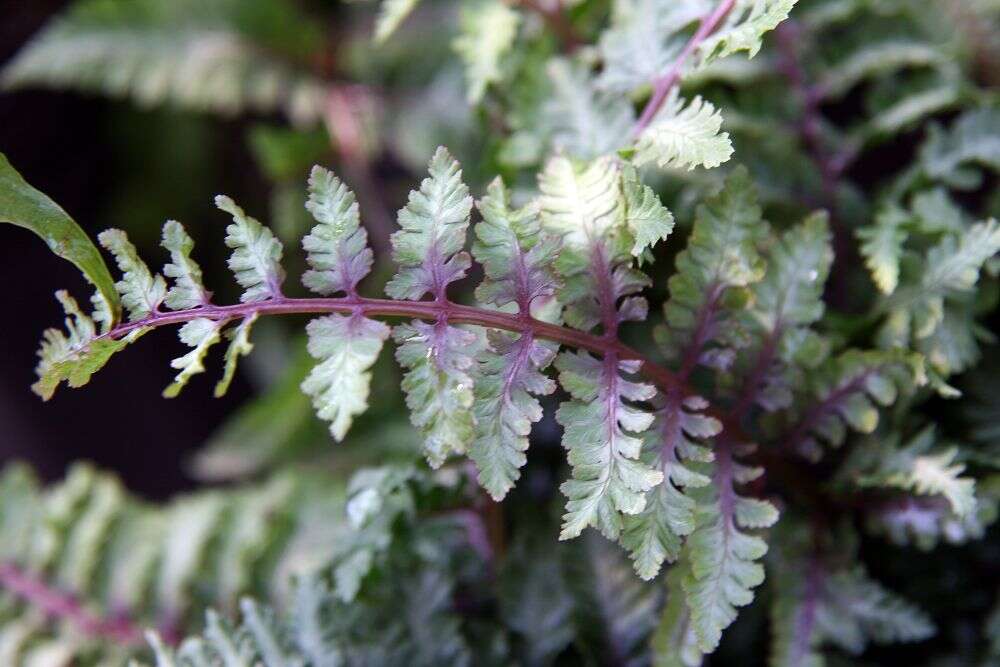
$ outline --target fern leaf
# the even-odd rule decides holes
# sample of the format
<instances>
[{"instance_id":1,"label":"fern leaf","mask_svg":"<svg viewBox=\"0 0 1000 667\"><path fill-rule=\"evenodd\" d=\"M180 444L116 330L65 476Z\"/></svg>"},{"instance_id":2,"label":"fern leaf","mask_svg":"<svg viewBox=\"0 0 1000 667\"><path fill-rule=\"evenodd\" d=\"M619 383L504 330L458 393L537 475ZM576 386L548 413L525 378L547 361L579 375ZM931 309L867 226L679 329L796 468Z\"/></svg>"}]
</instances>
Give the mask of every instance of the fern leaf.
<instances>
[{"instance_id":1,"label":"fern leaf","mask_svg":"<svg viewBox=\"0 0 1000 667\"><path fill-rule=\"evenodd\" d=\"M752 603L754 589L764 581L764 569L758 561L767 553L767 546L763 539L746 531L772 526L778 519L778 511L770 502L741 496L736 493L734 485L747 483L760 476L764 470L744 466L735 460L732 443L723 435L714 448L715 461L712 465L711 484L691 491L697 500L697 527L687 540L690 570L683 583L699 648L706 653L714 651L720 641L722 632L735 620L739 608Z\"/></svg>"},{"instance_id":2,"label":"fern leaf","mask_svg":"<svg viewBox=\"0 0 1000 667\"><path fill-rule=\"evenodd\" d=\"M930 618L911 603L891 592L870 578L862 567L832 573L825 588L825 599L817 615L817 623L824 637L849 653L856 655L864 650L870 640L880 644L921 641L933 635L936 629Z\"/></svg>"},{"instance_id":3,"label":"fern leaf","mask_svg":"<svg viewBox=\"0 0 1000 667\"><path fill-rule=\"evenodd\" d=\"M227 331L227 335L231 338L224 357L224 371L222 377L214 388L214 396L218 398L225 395L235 375L236 368L240 357L249 355L254 346L249 341L249 334L259 314L255 313L244 318L234 330Z\"/></svg>"},{"instance_id":4,"label":"fern leaf","mask_svg":"<svg viewBox=\"0 0 1000 667\"><path fill-rule=\"evenodd\" d=\"M519 470L524 464L531 424L542 417L541 405L533 395L553 393L556 385L541 373L556 355L551 344L540 343L527 331L516 338L505 332L489 332L489 347L479 356L475 389L476 436L469 453L479 470L479 481L498 502L503 498L520 475ZM475 227L476 241L472 252L484 268L486 279L475 291L479 300L499 306L516 303L520 312L531 314L531 305L538 298L552 295L555 288L555 277L551 269L558 247L557 240L541 234L537 213L532 207L516 211L510 209L506 189L498 178L488 187L488 194L478 204L484 220Z\"/></svg>"},{"instance_id":5,"label":"fern leaf","mask_svg":"<svg viewBox=\"0 0 1000 667\"><path fill-rule=\"evenodd\" d=\"M931 178L944 180L955 179L959 168L968 163L980 164L1000 172L1000 119L1000 112L992 108L986 108L964 113L946 132L936 125L931 125L929 137L920 151L920 159L924 169Z\"/></svg>"},{"instance_id":6,"label":"fern leaf","mask_svg":"<svg viewBox=\"0 0 1000 667\"><path fill-rule=\"evenodd\" d=\"M922 287L925 293L942 294L952 291L967 291L972 289L977 282L980 271L984 264L1000 250L1000 223L993 219L974 225L959 237L952 235L947 236L937 245L928 251L926 269L923 274Z\"/></svg>"},{"instance_id":7,"label":"fern leaf","mask_svg":"<svg viewBox=\"0 0 1000 667\"><path fill-rule=\"evenodd\" d=\"M321 295L330 295L341 292L353 295L359 282L370 272L373 261L373 254L367 243L367 232L360 224L358 206L354 194L329 170L316 166L309 176L309 196L306 207L318 223L303 240L303 247L307 253L307 260L312 268L303 275L304 286Z\"/></svg>"},{"instance_id":8,"label":"fern leaf","mask_svg":"<svg viewBox=\"0 0 1000 667\"><path fill-rule=\"evenodd\" d=\"M596 239L606 239L619 232L625 221L625 209L622 201L619 171L611 158L600 158L587 164L576 163L567 157L553 157L539 176L541 219L544 228L562 239L564 246L583 252L588 251Z\"/></svg>"},{"instance_id":9,"label":"fern leaf","mask_svg":"<svg viewBox=\"0 0 1000 667\"><path fill-rule=\"evenodd\" d=\"M625 402L649 400L656 393L652 386L626 380L621 374L637 372L636 364L629 362L616 362L614 355L600 361L585 352L561 354L556 361L560 382L574 399L559 407L556 418L564 428L563 442L573 474L560 488L568 499L560 540L578 536L587 526L595 526L610 539L616 539L622 528L622 514L639 514L646 505L645 493L662 481L663 473L652 469L640 460L642 441L633 434L640 434L652 425L653 415Z\"/></svg>"},{"instance_id":10,"label":"fern leaf","mask_svg":"<svg viewBox=\"0 0 1000 667\"><path fill-rule=\"evenodd\" d=\"M419 0L383 0L380 4L375 26L375 42L381 44L386 42L418 5Z\"/></svg>"},{"instance_id":11,"label":"fern leaf","mask_svg":"<svg viewBox=\"0 0 1000 667\"><path fill-rule=\"evenodd\" d=\"M645 434L642 459L651 469L662 471L663 481L648 494L646 506L640 514L624 517L625 529L621 537L622 544L628 550L640 577L649 581L657 575L663 563L676 561L681 551L682 539L695 529L695 501L685 493L687 489L704 486L710 483L710 479L686 464L687 460L703 463L712 461L712 453L700 441L718 434L722 428L716 419L699 414L707 405L703 398L693 397L682 400L672 393L662 399L662 405L656 410L654 424Z\"/></svg>"},{"instance_id":12,"label":"fern leaf","mask_svg":"<svg viewBox=\"0 0 1000 667\"><path fill-rule=\"evenodd\" d=\"M117 339L97 338L97 328L93 319L81 311L76 301L63 290L55 293L66 313L66 333L54 328L46 329L38 353L39 361L35 369L39 379L32 385L32 390L44 400L50 399L62 381L75 388L87 384L91 376L105 365L112 355L124 348L148 330L144 328L135 329L127 335Z\"/></svg>"},{"instance_id":13,"label":"fern leaf","mask_svg":"<svg viewBox=\"0 0 1000 667\"><path fill-rule=\"evenodd\" d=\"M704 655L698 644L698 640L691 622L691 614L686 601L683 583L689 572L690 566L682 552L681 559L667 571L665 578L666 594L667 599L658 625L652 640L654 654L653 665L657 667L701 667Z\"/></svg>"},{"instance_id":14,"label":"fern leaf","mask_svg":"<svg viewBox=\"0 0 1000 667\"><path fill-rule=\"evenodd\" d=\"M947 500L953 513L960 518L968 517L976 510L975 482L972 478L960 476L965 470L965 465L954 461L959 450L953 447L931 452L936 440L933 426L926 428L915 436L903 447L887 453L882 459L878 470L859 479L859 484L866 486L881 486L901 488L922 495L940 495Z\"/></svg>"},{"instance_id":15,"label":"fern leaf","mask_svg":"<svg viewBox=\"0 0 1000 667\"><path fill-rule=\"evenodd\" d=\"M734 151L727 132L721 132L723 118L713 105L697 96L688 104L674 88L651 122L636 139L633 161L640 166L653 161L662 168L677 169L686 168L690 171L698 166L710 169L727 162Z\"/></svg>"},{"instance_id":16,"label":"fern leaf","mask_svg":"<svg viewBox=\"0 0 1000 667\"><path fill-rule=\"evenodd\" d=\"M399 363L407 370L402 385L411 414L411 421L424 435L424 448L429 464L433 467L439 467L451 453L464 453L475 436L475 422L472 410L474 399L472 373L480 341L475 334L440 322L433 324L416 321L409 325L398 325L393 332L398 346L396 356Z\"/></svg>"},{"instance_id":17,"label":"fern leaf","mask_svg":"<svg viewBox=\"0 0 1000 667\"><path fill-rule=\"evenodd\" d=\"M530 206L517 210L510 208L508 191L499 177L488 186L487 194L477 205L484 220L474 227L476 238L472 250L474 256L484 269L485 279L475 292L479 301L501 307L515 303L523 314L530 312L530 306L538 298L553 295L556 283L553 267L558 251L558 240L542 232L537 207Z\"/></svg>"},{"instance_id":18,"label":"fern leaf","mask_svg":"<svg viewBox=\"0 0 1000 667\"><path fill-rule=\"evenodd\" d=\"M205 318L197 318L186 323L179 331L180 340L193 349L186 354L172 361L171 366L180 371L173 383L164 390L163 396L167 398L176 397L187 383L190 377L205 370L203 363L205 357L210 347L219 342L221 323Z\"/></svg>"},{"instance_id":19,"label":"fern leaf","mask_svg":"<svg viewBox=\"0 0 1000 667\"><path fill-rule=\"evenodd\" d=\"M390 335L390 328L383 323L363 317L359 312L349 316L332 314L314 320L307 325L310 355L321 361L302 383L302 390L312 397L318 415L331 423L330 430L336 440L342 441L354 418L366 410L371 378L369 370L376 360L383 343Z\"/></svg>"},{"instance_id":20,"label":"fern leaf","mask_svg":"<svg viewBox=\"0 0 1000 667\"><path fill-rule=\"evenodd\" d=\"M481 101L488 87L501 79L501 61L514 45L521 16L507 4L498 0L483 0L478 3L463 7L461 14L461 34L454 40L453 47L465 65L469 104L476 105Z\"/></svg>"},{"instance_id":21,"label":"fern leaf","mask_svg":"<svg viewBox=\"0 0 1000 667\"><path fill-rule=\"evenodd\" d=\"M602 89L619 93L630 93L660 76L677 58L689 37L682 31L712 10L711 0L684 0L677 2L665 2L661 0L618 0L612 4L612 25L601 34L599 46L603 66L597 82Z\"/></svg>"},{"instance_id":22,"label":"fern leaf","mask_svg":"<svg viewBox=\"0 0 1000 667\"><path fill-rule=\"evenodd\" d=\"M879 423L877 404L885 406L893 403L901 390L907 391L926 382L922 360L902 351L888 352L849 350L821 365L810 377L809 401L804 408L800 406L798 423L788 437L787 445L813 457L818 456L820 451L816 438L838 447L846 437L847 426L861 433L871 433Z\"/></svg>"},{"instance_id":23,"label":"fern leaf","mask_svg":"<svg viewBox=\"0 0 1000 667\"><path fill-rule=\"evenodd\" d=\"M754 285L755 302L752 311L767 331L809 326L820 320L824 310L822 293L833 259L832 240L826 214L820 213L809 217L800 225L792 228L783 234L779 243L775 244L768 256L768 269L763 279Z\"/></svg>"},{"instance_id":24,"label":"fern leaf","mask_svg":"<svg viewBox=\"0 0 1000 667\"><path fill-rule=\"evenodd\" d=\"M879 212L873 225L859 229L856 234L861 241L860 251L871 273L876 285L883 294L893 294L899 282L900 260L907 235L902 226L907 219L904 213L898 208L889 208Z\"/></svg>"},{"instance_id":25,"label":"fern leaf","mask_svg":"<svg viewBox=\"0 0 1000 667\"><path fill-rule=\"evenodd\" d=\"M551 141L555 151L582 160L589 160L611 154L626 144L635 119L635 114L627 99L598 90L595 82L587 70L579 64L562 59L555 59L546 67L552 91L543 107L543 120L551 135Z\"/></svg>"},{"instance_id":26,"label":"fern leaf","mask_svg":"<svg viewBox=\"0 0 1000 667\"><path fill-rule=\"evenodd\" d=\"M101 244L113 254L120 269L123 273L122 280L116 283L122 302L132 321L140 320L155 312L163 301L167 292L167 286L162 276L152 274L147 266L138 255L135 246L129 241L125 232L115 229L110 229L101 233L98 238Z\"/></svg>"},{"instance_id":27,"label":"fern leaf","mask_svg":"<svg viewBox=\"0 0 1000 667\"><path fill-rule=\"evenodd\" d=\"M171 262L164 267L164 273L167 278L172 278L175 282L166 294L165 305L174 310L184 310L209 304L211 295L203 285L201 268L190 256L194 243L181 224L171 219L164 225L161 244L171 254Z\"/></svg>"},{"instance_id":28,"label":"fern leaf","mask_svg":"<svg viewBox=\"0 0 1000 667\"><path fill-rule=\"evenodd\" d=\"M723 350L729 346L727 322L731 320L732 311L742 307L748 299L745 288L764 277L764 263L756 249L756 241L766 230L753 186L745 169L739 168L729 176L722 192L699 207L687 247L676 259L677 272L668 281L670 297L663 308L668 328L656 332L662 349L672 359L684 360L686 374L697 363L725 363L726 357L707 349L713 343L720 344Z\"/></svg>"},{"instance_id":29,"label":"fern leaf","mask_svg":"<svg viewBox=\"0 0 1000 667\"><path fill-rule=\"evenodd\" d=\"M766 33L772 30L788 17L797 0L738 0L721 27L698 45L697 52L702 66L740 51L746 51L749 58L755 56L762 46L763 38Z\"/></svg>"},{"instance_id":30,"label":"fern leaf","mask_svg":"<svg viewBox=\"0 0 1000 667\"><path fill-rule=\"evenodd\" d=\"M285 275L281 262L283 247L270 230L255 219L246 215L244 211L228 197L220 195L215 198L216 206L233 217L233 223L227 226L226 245L234 251L228 261L229 268L233 271L237 281L244 290L241 296L241 302L246 303L282 298L281 288Z\"/></svg>"},{"instance_id":31,"label":"fern leaf","mask_svg":"<svg viewBox=\"0 0 1000 667\"><path fill-rule=\"evenodd\" d=\"M461 250L464 245L473 201L463 180L460 165L445 148L439 147L429 164L430 176L421 183L420 191L411 191L407 206L400 211L398 219L401 229L392 235L393 258L400 268L386 287L386 292L393 298L415 300L428 293L439 299L444 299L448 284L463 277L470 264L469 255Z\"/></svg>"},{"instance_id":32,"label":"fern leaf","mask_svg":"<svg viewBox=\"0 0 1000 667\"><path fill-rule=\"evenodd\" d=\"M630 170L625 173L622 183L626 211L625 222L634 240L631 255L638 257L657 243L667 238L674 229L674 216L662 203L652 188L642 183L634 172Z\"/></svg>"}]
</instances>

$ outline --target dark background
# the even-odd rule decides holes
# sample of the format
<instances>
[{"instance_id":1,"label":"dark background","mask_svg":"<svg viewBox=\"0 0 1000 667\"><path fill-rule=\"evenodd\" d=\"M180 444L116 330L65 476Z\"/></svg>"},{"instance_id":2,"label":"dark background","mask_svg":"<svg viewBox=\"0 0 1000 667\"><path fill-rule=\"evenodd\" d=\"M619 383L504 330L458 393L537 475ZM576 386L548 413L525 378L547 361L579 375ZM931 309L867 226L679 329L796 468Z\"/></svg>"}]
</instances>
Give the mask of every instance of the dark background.
<instances>
[{"instance_id":1,"label":"dark background","mask_svg":"<svg viewBox=\"0 0 1000 667\"><path fill-rule=\"evenodd\" d=\"M0 227L0 284L5 294L0 323L0 464L16 458L28 461L47 479L60 478L71 460L86 459L118 472L131 490L155 499L192 484L185 474L185 454L194 450L251 391L245 379L238 377L227 398L211 398L211 378L198 377L180 397L164 401L159 394L174 376L169 363L182 349L174 331L156 331L146 337L151 343L135 346L117 357L82 390L62 389L46 404L29 390L34 378L35 353L43 328L61 324L62 312L52 293L67 288L78 300L87 301L90 289L74 266L52 255L44 243L29 231L6 225ZM215 192L229 193L254 214L266 219L266 191L245 150L245 122L175 112L135 110L130 104L92 96L41 91L0 91L0 149L27 181L59 203L92 236L110 226L125 226L152 265L163 261L155 247L156 234L167 217L181 219L201 243L197 249L208 278L221 277L215 269L223 265L221 241L227 219L211 206ZM51 0L0 1L0 64L5 63L28 38L67 3Z\"/></svg>"}]
</instances>

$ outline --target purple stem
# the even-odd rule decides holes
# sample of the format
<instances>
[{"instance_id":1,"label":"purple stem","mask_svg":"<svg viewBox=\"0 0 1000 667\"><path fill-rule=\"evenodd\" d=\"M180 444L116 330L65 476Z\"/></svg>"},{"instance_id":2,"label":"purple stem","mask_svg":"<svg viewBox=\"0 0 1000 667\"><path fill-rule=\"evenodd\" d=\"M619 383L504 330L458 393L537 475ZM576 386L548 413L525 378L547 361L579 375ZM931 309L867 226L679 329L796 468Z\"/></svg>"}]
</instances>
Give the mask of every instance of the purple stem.
<instances>
[{"instance_id":1,"label":"purple stem","mask_svg":"<svg viewBox=\"0 0 1000 667\"><path fill-rule=\"evenodd\" d=\"M736 0L723 0L711 13L702 19L697 30L674 61L666 72L653 81L653 91L634 128L633 135L638 136L650 124L665 101L672 87L679 82L684 64L704 40L717 30L720 24L733 8Z\"/></svg>"},{"instance_id":2,"label":"purple stem","mask_svg":"<svg viewBox=\"0 0 1000 667\"><path fill-rule=\"evenodd\" d=\"M877 369L866 369L860 374L844 383L819 402L811 407L787 437L778 438L785 448L794 451L800 445L823 418L838 408L843 401L852 394L864 390L865 383L870 376L875 373Z\"/></svg>"},{"instance_id":3,"label":"purple stem","mask_svg":"<svg viewBox=\"0 0 1000 667\"><path fill-rule=\"evenodd\" d=\"M93 613L84 608L76 597L72 594L57 590L44 581L23 571L11 563L0 564L0 584L11 593L43 611L48 615L69 620L81 631L88 636L103 638L124 645L136 644L142 642L142 631L127 617L107 618Z\"/></svg>"}]
</instances>

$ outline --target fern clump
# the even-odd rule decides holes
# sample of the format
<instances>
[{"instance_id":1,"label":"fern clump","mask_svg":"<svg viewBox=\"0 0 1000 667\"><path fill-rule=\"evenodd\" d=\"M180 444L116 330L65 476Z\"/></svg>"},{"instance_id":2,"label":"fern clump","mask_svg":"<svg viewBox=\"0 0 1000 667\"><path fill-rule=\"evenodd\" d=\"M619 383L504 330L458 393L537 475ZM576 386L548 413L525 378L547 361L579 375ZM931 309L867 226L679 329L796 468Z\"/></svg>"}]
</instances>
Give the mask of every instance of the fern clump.
<instances>
[{"instance_id":1,"label":"fern clump","mask_svg":"<svg viewBox=\"0 0 1000 667\"><path fill-rule=\"evenodd\" d=\"M271 187L270 225L226 195L214 198L226 227L204 231L169 219L159 232L161 268L134 228L101 231L96 246L70 217L0 156L0 219L34 231L96 289L89 305L59 290L66 326L44 331L33 391L48 401L63 384L76 388L156 329L175 328L181 345L164 398L198 390L201 375L218 368L214 396L224 396L247 364L265 387L194 459L194 476L237 484L197 491L156 506L131 497L115 477L84 463L46 490L22 466L10 465L0 483L0 664L212 666L653 664L694 666L722 661L799 665L881 658L872 645L946 664L988 664L999 655L990 566L1000 495L994 332L1000 289L999 106L988 85L992 48L974 26L1000 22L988 3L814 0L624 0L551 3L456 0L432 7L405 0L349 9L372 24L323 40L323 23L281 0L189 2L80 0L33 38L3 70L4 85L71 88L221 114L282 111L248 135L255 163ZM213 234L233 279L222 283L200 245ZM405 174L409 191L394 218L383 210ZM768 625L770 649L753 639Z\"/></svg>"}]
</instances>

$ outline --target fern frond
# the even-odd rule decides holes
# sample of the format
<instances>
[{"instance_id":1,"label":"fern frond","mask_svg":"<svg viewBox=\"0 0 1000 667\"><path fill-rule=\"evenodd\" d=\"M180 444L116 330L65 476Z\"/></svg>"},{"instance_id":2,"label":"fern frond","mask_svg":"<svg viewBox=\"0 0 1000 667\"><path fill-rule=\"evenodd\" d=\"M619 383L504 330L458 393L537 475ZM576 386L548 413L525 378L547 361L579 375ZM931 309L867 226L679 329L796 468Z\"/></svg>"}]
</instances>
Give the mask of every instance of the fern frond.
<instances>
[{"instance_id":1,"label":"fern frond","mask_svg":"<svg viewBox=\"0 0 1000 667\"><path fill-rule=\"evenodd\" d=\"M507 4L499 0L481 0L462 8L460 25L461 29L460 35L454 40L453 47L465 65L467 84L467 98L470 104L475 105L481 101L488 87L501 79L501 62L514 45L521 16Z\"/></svg>"},{"instance_id":2,"label":"fern frond","mask_svg":"<svg viewBox=\"0 0 1000 667\"><path fill-rule=\"evenodd\" d=\"M500 501L515 483L525 462L531 425L542 417L541 405L534 396L555 392L555 384L542 373L556 356L552 345L536 341L530 331L515 337L505 332L489 332L489 345L479 356L475 386L476 437L468 451L479 470L479 481L495 500ZM488 195L477 204L484 220L475 227L474 257L483 265L486 276L475 292L479 300L501 307L515 303L520 313L529 314L536 299L551 296L555 290L555 278L551 266L559 249L557 240L541 232L537 209L530 207L516 211L511 210L502 180L497 179L488 187Z\"/></svg>"},{"instance_id":3,"label":"fern frond","mask_svg":"<svg viewBox=\"0 0 1000 667\"><path fill-rule=\"evenodd\" d=\"M677 272L668 280L670 297L663 307L668 328L657 330L657 339L665 354L671 359L683 361L682 374L688 374L697 363L726 364L732 355L725 350L733 343L728 323L732 318L732 311L745 307L749 295L746 288L764 277L764 263L756 249L756 243L765 230L757 197L746 170L741 168L728 177L724 189L716 196L698 207L696 219L685 250L676 259ZM720 346L722 351L708 349L713 344Z\"/></svg>"},{"instance_id":4,"label":"fern frond","mask_svg":"<svg viewBox=\"0 0 1000 667\"><path fill-rule=\"evenodd\" d=\"M173 383L164 390L163 396L167 398L176 397L187 383L191 376L205 371L203 361L208 352L209 348L220 341L220 329L223 323L216 322L205 318L200 318L187 322L179 331L180 341L194 349L186 354L172 361L170 366L180 371Z\"/></svg>"},{"instance_id":5,"label":"fern frond","mask_svg":"<svg viewBox=\"0 0 1000 667\"><path fill-rule=\"evenodd\" d=\"M473 372L480 339L473 333L441 322L434 324L415 321L411 324L396 325L393 335L397 345L396 359L407 371L402 384L413 423L424 435L424 450L431 467L439 467L450 454L466 452L475 435Z\"/></svg>"},{"instance_id":6,"label":"fern frond","mask_svg":"<svg viewBox=\"0 0 1000 667\"><path fill-rule=\"evenodd\" d=\"M873 225L859 229L857 235L861 242L860 251L877 287L883 294L892 294L899 283L900 261L907 235L906 231L901 227L908 221L903 211L897 208L887 208L877 214Z\"/></svg>"},{"instance_id":7,"label":"fern frond","mask_svg":"<svg viewBox=\"0 0 1000 667\"><path fill-rule=\"evenodd\" d=\"M226 245L234 251L227 262L237 281L244 290L241 296L241 302L248 303L281 298L281 286L286 275L281 265L283 247L270 230L255 219L249 216L227 196L216 196L215 206L233 216L233 223L227 226Z\"/></svg>"},{"instance_id":8,"label":"fern frond","mask_svg":"<svg viewBox=\"0 0 1000 667\"><path fill-rule=\"evenodd\" d=\"M626 170L623 175L622 185L626 211L625 216L625 223L634 240L631 250L632 255L638 257L669 236L674 229L674 216L662 203L652 188L642 183L637 174L632 170Z\"/></svg>"},{"instance_id":9,"label":"fern frond","mask_svg":"<svg viewBox=\"0 0 1000 667\"><path fill-rule=\"evenodd\" d=\"M685 0L678 2L664 2L660 0L620 0L612 3L612 24L600 36L599 47L604 67L596 80L601 89L619 93L628 93L656 79L677 57L687 40L682 30L709 12L712 4L709 0Z\"/></svg>"},{"instance_id":10,"label":"fern frond","mask_svg":"<svg viewBox=\"0 0 1000 667\"><path fill-rule=\"evenodd\" d=\"M318 223L302 241L311 269L305 272L302 279L305 286L320 295L331 295L341 292L355 296L357 284L370 272L373 261L373 253L368 245L367 232L360 224L359 210L354 194L329 170L317 166L312 169L309 179L309 195L306 208Z\"/></svg>"},{"instance_id":11,"label":"fern frond","mask_svg":"<svg viewBox=\"0 0 1000 667\"><path fill-rule=\"evenodd\" d=\"M827 640L854 655L860 654L870 641L879 644L920 641L934 635L935 626L929 617L911 603L891 592L869 577L861 566L855 568L833 573L826 584L824 602L817 615L817 622L820 631Z\"/></svg>"},{"instance_id":12,"label":"fern frond","mask_svg":"<svg viewBox=\"0 0 1000 667\"><path fill-rule=\"evenodd\" d=\"M906 392L927 383L921 358L900 351L890 352L849 350L823 364L811 374L809 396L797 409L798 423L784 441L787 446L813 458L822 455L817 438L833 446L839 446L846 438L848 426L861 433L870 433L878 426L879 414L876 405L891 405L901 391Z\"/></svg>"},{"instance_id":13,"label":"fern frond","mask_svg":"<svg viewBox=\"0 0 1000 667\"><path fill-rule=\"evenodd\" d=\"M342 441L354 417L366 411L371 377L369 370L376 360L383 344L390 334L390 327L356 313L349 316L332 314L311 321L307 326L310 354L320 362L302 383L302 390L313 398L313 403L319 417L331 422L330 430L336 440Z\"/></svg>"},{"instance_id":14,"label":"fern frond","mask_svg":"<svg viewBox=\"0 0 1000 667\"><path fill-rule=\"evenodd\" d=\"M62 664L123 664L136 650L136 625L154 624L170 635L185 631L190 611L205 603L232 611L239 596L251 592L266 594L260 583L267 580L279 592L297 575L309 573L327 558L337 540L326 526L345 524L337 516L343 509L343 490L329 480L300 475L277 475L265 483L223 491L211 490L178 498L163 507L152 507L129 496L114 477L82 464L73 467L63 482L42 490L29 472L17 465L7 467L0 476L0 553L4 562L3 585L25 584L13 595L4 595L4 613L0 620L0 634L23 631L22 643L5 645L10 664L24 664L31 647L59 641L67 652ZM29 625L34 608L47 610L65 621ZM45 607L54 598L62 601L59 609Z\"/></svg>"},{"instance_id":15,"label":"fern frond","mask_svg":"<svg viewBox=\"0 0 1000 667\"><path fill-rule=\"evenodd\" d=\"M747 531L770 527L778 520L778 511L769 501L740 496L734 486L751 482L763 473L763 469L746 466L735 460L734 444L724 433L714 447L715 460L711 465L711 484L690 491L697 503L696 514L697 527L688 539L687 546L690 569L683 582L692 623L701 652L713 652L720 641L722 632L736 619L738 608L752 603L754 589L764 581L764 569L758 561L767 553L767 546L762 538Z\"/></svg>"},{"instance_id":16,"label":"fern frond","mask_svg":"<svg viewBox=\"0 0 1000 667\"><path fill-rule=\"evenodd\" d=\"M123 275L122 279L115 285L121 296L122 303L132 321L141 320L157 310L167 294L166 282L160 274L153 275L144 261L140 258L134 245L129 241L125 232L115 229L110 229L101 233L98 238L101 244L114 255L117 264Z\"/></svg>"},{"instance_id":17,"label":"fern frond","mask_svg":"<svg viewBox=\"0 0 1000 667\"><path fill-rule=\"evenodd\" d=\"M543 121L551 136L551 142L555 151L582 160L590 160L611 154L626 144L635 118L634 111L626 99L600 90L586 68L577 63L561 59L555 59L546 67L552 90L543 107Z\"/></svg>"},{"instance_id":18,"label":"fern frond","mask_svg":"<svg viewBox=\"0 0 1000 667\"><path fill-rule=\"evenodd\" d=\"M203 286L201 268L190 256L195 244L179 222L171 220L166 222L163 228L161 245L170 253L171 262L165 265L163 273L168 278L174 279L174 284L167 292L164 302L168 308L175 310L189 309L208 304L212 295Z\"/></svg>"},{"instance_id":19,"label":"fern frond","mask_svg":"<svg viewBox=\"0 0 1000 667\"><path fill-rule=\"evenodd\" d=\"M930 135L920 151L920 158L923 168L931 178L948 181L959 178L959 170L964 164L972 163L1000 171L1000 119L1000 112L994 108L985 108L966 112L946 131L935 125L930 126Z\"/></svg>"},{"instance_id":20,"label":"fern frond","mask_svg":"<svg viewBox=\"0 0 1000 667\"><path fill-rule=\"evenodd\" d=\"M633 161L639 166L653 161L662 168L692 170L696 167L711 169L728 161L734 151L727 132L721 132L723 120L721 115L712 104L698 97L687 103L674 88L651 122L636 139Z\"/></svg>"},{"instance_id":21,"label":"fern frond","mask_svg":"<svg viewBox=\"0 0 1000 667\"><path fill-rule=\"evenodd\" d=\"M463 182L460 164L441 146L435 153L429 165L430 176L422 181L419 191L411 191L407 206L400 210L398 219L401 229L392 235L393 258L400 268L386 287L386 291L392 298L417 300L428 293L438 299L444 299L448 284L463 277L471 262L467 253L461 251L464 245L473 202L467 187Z\"/></svg>"},{"instance_id":22,"label":"fern frond","mask_svg":"<svg viewBox=\"0 0 1000 667\"><path fill-rule=\"evenodd\" d=\"M754 57L761 48L764 35L775 28L788 17L797 0L737 0L724 22L715 33L707 37L699 44L697 49L701 67L716 60L744 50L749 58Z\"/></svg>"},{"instance_id":23,"label":"fern frond","mask_svg":"<svg viewBox=\"0 0 1000 667\"><path fill-rule=\"evenodd\" d=\"M655 578L664 562L673 562L680 556L683 538L695 530L695 502L688 494L689 489L709 485L710 478L691 467L687 462L706 463L714 459L711 452L702 442L720 433L721 426L716 419L701 414L707 405L703 398L692 397L682 400L673 393L656 398L655 422L644 436L642 459L651 469L662 471L663 481L648 494L645 508L637 515L625 517L621 543L629 551L638 575L647 580Z\"/></svg>"},{"instance_id":24,"label":"fern frond","mask_svg":"<svg viewBox=\"0 0 1000 667\"><path fill-rule=\"evenodd\" d=\"M858 483L863 486L878 486L900 488L921 495L942 496L949 504L954 515L963 519L972 514L976 507L975 482L972 478L960 476L965 470L965 465L954 461L959 450L954 447L932 451L937 440L933 426L929 426L915 436L904 446L885 452L876 469L858 479Z\"/></svg>"},{"instance_id":25,"label":"fern frond","mask_svg":"<svg viewBox=\"0 0 1000 667\"><path fill-rule=\"evenodd\" d=\"M213 395L217 398L225 395L235 375L239 357L250 355L254 345L249 342L250 332L259 315L255 313L244 318L235 328L228 330L225 334L231 338L224 357L224 370L223 375L214 388Z\"/></svg>"},{"instance_id":26,"label":"fern frond","mask_svg":"<svg viewBox=\"0 0 1000 667\"><path fill-rule=\"evenodd\" d=\"M626 380L621 373L634 373L637 369L634 363L594 359L590 354L582 353L562 353L556 360L560 382L574 399L560 406L556 418L564 428L563 444L573 471L573 478L563 483L561 489L568 499L560 540L578 536L587 526L594 526L610 539L616 539L623 526L621 514L635 515L641 512L646 505L645 493L662 481L664 473L654 470L640 460L642 441L633 434L640 434L652 425L653 415L625 402L648 400L656 394L652 386Z\"/></svg>"},{"instance_id":27,"label":"fern frond","mask_svg":"<svg viewBox=\"0 0 1000 667\"><path fill-rule=\"evenodd\" d=\"M39 379L32 386L32 390L44 400L50 399L62 381L75 388L87 384L91 376L105 365L111 356L145 333L147 329L139 328L120 338L97 337L97 327L93 319L81 311L76 301L66 291L58 291L56 296L66 312L66 333L54 328L45 329L38 353L39 361L35 369Z\"/></svg>"},{"instance_id":28,"label":"fern frond","mask_svg":"<svg viewBox=\"0 0 1000 667\"><path fill-rule=\"evenodd\" d=\"M682 552L681 557L667 572L665 578L666 600L659 623L652 639L655 667L701 667L704 655L698 644L698 639L691 621L691 615L687 603L683 586L684 581L689 575L690 565Z\"/></svg>"}]
</instances>

